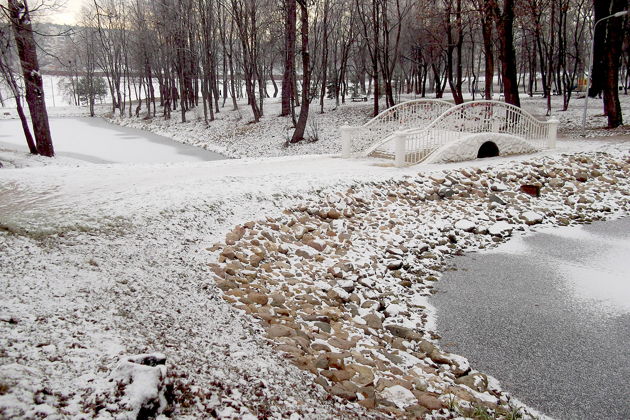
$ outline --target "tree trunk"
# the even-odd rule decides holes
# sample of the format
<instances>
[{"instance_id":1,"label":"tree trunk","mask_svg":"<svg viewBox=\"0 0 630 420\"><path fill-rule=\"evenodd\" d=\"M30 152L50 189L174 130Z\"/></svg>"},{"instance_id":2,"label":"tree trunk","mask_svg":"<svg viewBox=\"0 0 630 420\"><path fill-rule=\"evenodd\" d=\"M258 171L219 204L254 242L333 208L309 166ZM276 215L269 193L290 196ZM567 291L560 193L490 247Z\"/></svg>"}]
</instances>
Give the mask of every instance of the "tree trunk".
<instances>
[{"instance_id":1,"label":"tree trunk","mask_svg":"<svg viewBox=\"0 0 630 420\"><path fill-rule=\"evenodd\" d=\"M281 116L287 116L292 113L292 109L291 105L292 101L295 76L295 52L296 30L296 0L285 0L286 17L285 22L285 55L284 60L285 62L282 83L282 92L281 96L282 102Z\"/></svg>"},{"instance_id":2,"label":"tree trunk","mask_svg":"<svg viewBox=\"0 0 630 420\"><path fill-rule=\"evenodd\" d=\"M514 4L515 0L504 0L503 5L503 10L501 11L495 1L495 20L500 43L499 56L501 63L501 76L504 88L505 102L520 107L520 101L518 89L517 69L515 52L514 47L513 24L514 20Z\"/></svg>"},{"instance_id":3,"label":"tree trunk","mask_svg":"<svg viewBox=\"0 0 630 420\"><path fill-rule=\"evenodd\" d=\"M54 151L45 102L42 77L40 73L36 49L27 2L26 1L8 0L9 14L14 32L17 47L23 73L26 93L26 99L29 109L37 146L37 150L39 154L50 157L54 156Z\"/></svg>"},{"instance_id":4,"label":"tree trunk","mask_svg":"<svg viewBox=\"0 0 630 420\"><path fill-rule=\"evenodd\" d=\"M25 115L21 101L21 96L15 94L16 107L21 123L22 127L28 147L31 154L38 154L38 151L31 133L28 123L26 115Z\"/></svg>"},{"instance_id":5,"label":"tree trunk","mask_svg":"<svg viewBox=\"0 0 630 420\"><path fill-rule=\"evenodd\" d=\"M299 0L301 15L300 13L301 33L301 46L302 68L303 73L302 82L302 102L299 116L295 130L291 139L291 143L295 143L303 139L308 117L310 100L309 96L310 86L310 58L308 40L309 35L308 20L308 9L306 3L307 0Z\"/></svg>"},{"instance_id":6,"label":"tree trunk","mask_svg":"<svg viewBox=\"0 0 630 420\"><path fill-rule=\"evenodd\" d=\"M618 76L621 52L623 19L618 17L613 17L599 24L596 31L594 41L595 57L592 70L593 78L592 87L588 92L590 96L594 96L603 90L604 102L604 110L608 118L608 128L614 128L623 124L622 112L618 95ZM628 0L594 1L595 11L595 21L615 13L627 9Z\"/></svg>"}]
</instances>

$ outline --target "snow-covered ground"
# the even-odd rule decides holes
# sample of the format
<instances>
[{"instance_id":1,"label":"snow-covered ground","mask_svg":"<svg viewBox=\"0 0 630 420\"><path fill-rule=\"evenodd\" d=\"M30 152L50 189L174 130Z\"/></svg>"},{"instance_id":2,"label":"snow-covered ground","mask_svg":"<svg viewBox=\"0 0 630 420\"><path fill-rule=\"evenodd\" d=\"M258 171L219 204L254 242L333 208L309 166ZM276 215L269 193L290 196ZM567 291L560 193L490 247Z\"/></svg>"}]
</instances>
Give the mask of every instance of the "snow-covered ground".
<instances>
[{"instance_id":1,"label":"snow-covered ground","mask_svg":"<svg viewBox=\"0 0 630 420\"><path fill-rule=\"evenodd\" d=\"M0 414L6 417L69 416L134 417L147 401L175 416L237 418L306 416L310 418L381 417L388 411L372 412L344 399L329 398L312 374L296 368L289 353L276 351L259 323L232 304L218 287L215 274L218 251L236 225L271 226L287 214L296 218L300 203L324 203L332 196L343 196L352 187L380 203L388 199L386 188L397 189L397 197L404 197L408 183L421 178L419 185L447 194L429 183L444 183L449 173L461 180L461 167L492 180L499 179L519 161L535 162L522 168L556 167L567 177L575 176L573 162L560 157L584 151L592 162L605 150L617 166L628 159L628 143L620 140L562 140L557 150L530 155L455 164L394 169L391 163L366 159L345 160L327 154L339 151L337 130L342 123L359 124L368 119L369 105L357 103L320 115L319 141L283 148L285 128L274 116L274 104L267 105L267 117L259 124L247 124L247 112L226 112L206 130L201 122L154 121L150 126L140 120L121 120L121 124L143 127L204 148L250 159L160 164L119 164L0 169L0 281L4 289L0 319ZM416 414L427 413L427 405L437 404L443 418L454 412L445 399L411 393L390 382L377 392L393 402L390 413L411 407ZM450 202L431 199L429 232L442 230L440 203ZM617 191L604 180L597 182L597 193L609 198L606 205L616 204L623 190ZM501 238L506 229L497 218L497 232L484 239ZM483 187L502 195L504 182ZM447 255L445 245L436 240L435 255ZM382 251L378 243L352 251ZM381 224L365 225L365 232L381 231ZM473 392L474 401L499 402ZM446 377L450 378L451 368L435 365ZM519 200L523 197L505 194L503 200ZM305 155L320 155L264 158L260 156ZM429 310L422 320L431 326ZM425 396L417 408L408 405ZM575 203L568 198L563 213ZM421 216L425 204L416 204ZM547 215L550 224L559 216ZM490 215L501 214L494 206Z\"/></svg>"},{"instance_id":2,"label":"snow-covered ground","mask_svg":"<svg viewBox=\"0 0 630 420\"><path fill-rule=\"evenodd\" d=\"M355 126L362 125L370 119L372 104L362 102L348 102L335 109L334 101L326 100L325 113L319 113L319 107L314 104L311 108L310 121L306 141L287 147L283 146L292 132L291 118L279 118L281 104L276 100L268 100L265 104L265 115L258 124L251 124L252 117L250 109L242 102L238 111L232 111L228 105L216 114L216 120L211 122L206 126L198 109L187 113L187 123L181 123L178 115L169 120L113 117L112 121L122 125L139 128L157 133L181 142L194 145L234 157L278 156L329 153L337 153L341 152L340 127L345 124ZM582 134L581 121L584 99L573 98L568 111L562 111L562 97L552 97L552 115L560 119L560 135L568 137L596 137L622 135L630 135L630 130L624 127L613 130L601 130L607 125L606 117L602 115L601 100L590 100L586 132ZM546 99L539 97L522 97L522 108L543 120L547 119L546 112ZM626 115L630 117L630 97L621 95L621 103ZM414 95L404 96L405 100L416 99ZM314 137L318 138L316 143L308 139Z\"/></svg>"}]
</instances>

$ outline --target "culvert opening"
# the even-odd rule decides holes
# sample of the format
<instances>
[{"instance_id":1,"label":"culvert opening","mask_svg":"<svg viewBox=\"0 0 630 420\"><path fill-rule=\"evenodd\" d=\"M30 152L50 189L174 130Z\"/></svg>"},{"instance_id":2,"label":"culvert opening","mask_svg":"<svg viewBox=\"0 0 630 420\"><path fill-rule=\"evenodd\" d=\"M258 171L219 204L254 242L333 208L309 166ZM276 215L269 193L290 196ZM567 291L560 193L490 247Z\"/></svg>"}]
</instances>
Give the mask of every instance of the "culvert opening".
<instances>
[{"instance_id":1,"label":"culvert opening","mask_svg":"<svg viewBox=\"0 0 630 420\"><path fill-rule=\"evenodd\" d=\"M487 141L480 146L478 153L477 158L483 158L499 156L499 149L497 145L493 142L491 141Z\"/></svg>"}]
</instances>

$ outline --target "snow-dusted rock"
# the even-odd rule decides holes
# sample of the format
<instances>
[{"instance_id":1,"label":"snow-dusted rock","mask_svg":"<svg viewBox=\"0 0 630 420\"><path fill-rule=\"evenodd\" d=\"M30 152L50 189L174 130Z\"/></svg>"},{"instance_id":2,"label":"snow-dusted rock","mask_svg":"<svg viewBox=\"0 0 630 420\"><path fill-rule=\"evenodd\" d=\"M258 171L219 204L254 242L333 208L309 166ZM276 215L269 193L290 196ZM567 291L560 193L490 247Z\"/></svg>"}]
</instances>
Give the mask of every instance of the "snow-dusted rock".
<instances>
[{"instance_id":1,"label":"snow-dusted rock","mask_svg":"<svg viewBox=\"0 0 630 420\"><path fill-rule=\"evenodd\" d=\"M493 191L499 192L506 191L508 190L508 186L501 182L496 182L491 184L490 189Z\"/></svg>"},{"instance_id":2,"label":"snow-dusted rock","mask_svg":"<svg viewBox=\"0 0 630 420\"><path fill-rule=\"evenodd\" d=\"M160 353L143 354L125 357L112 374L114 381L125 389L123 402L132 413L132 418L139 417L140 413L145 417L154 417L162 413L167 407L167 401L165 396L166 386L168 384L166 363L166 357Z\"/></svg>"},{"instance_id":3,"label":"snow-dusted rock","mask_svg":"<svg viewBox=\"0 0 630 420\"><path fill-rule=\"evenodd\" d=\"M398 408L403 408L416 403L417 400L413 393L409 390L400 385L393 385L395 386L388 387L383 390L381 394L383 398L395 404Z\"/></svg>"},{"instance_id":4,"label":"snow-dusted rock","mask_svg":"<svg viewBox=\"0 0 630 420\"><path fill-rule=\"evenodd\" d=\"M459 229L466 232L471 232L476 228L476 224L473 222L467 219L462 219L458 221L457 221L454 226L457 229Z\"/></svg>"},{"instance_id":5,"label":"snow-dusted rock","mask_svg":"<svg viewBox=\"0 0 630 420\"><path fill-rule=\"evenodd\" d=\"M499 221L490 226L488 229L489 234L493 236L509 236L512 232L515 226L505 221Z\"/></svg>"},{"instance_id":6,"label":"snow-dusted rock","mask_svg":"<svg viewBox=\"0 0 630 420\"><path fill-rule=\"evenodd\" d=\"M348 279L344 279L337 282L337 285L344 290L349 293L350 293L355 289L355 285L353 281Z\"/></svg>"},{"instance_id":7,"label":"snow-dusted rock","mask_svg":"<svg viewBox=\"0 0 630 420\"><path fill-rule=\"evenodd\" d=\"M401 305L395 304L390 304L385 308L385 312L389 317L393 317L398 315L399 314L404 311L404 309Z\"/></svg>"},{"instance_id":8,"label":"snow-dusted rock","mask_svg":"<svg viewBox=\"0 0 630 420\"><path fill-rule=\"evenodd\" d=\"M523 213L522 213L520 217L527 225L532 225L542 223L544 216L538 213L532 211L528 211Z\"/></svg>"}]
</instances>

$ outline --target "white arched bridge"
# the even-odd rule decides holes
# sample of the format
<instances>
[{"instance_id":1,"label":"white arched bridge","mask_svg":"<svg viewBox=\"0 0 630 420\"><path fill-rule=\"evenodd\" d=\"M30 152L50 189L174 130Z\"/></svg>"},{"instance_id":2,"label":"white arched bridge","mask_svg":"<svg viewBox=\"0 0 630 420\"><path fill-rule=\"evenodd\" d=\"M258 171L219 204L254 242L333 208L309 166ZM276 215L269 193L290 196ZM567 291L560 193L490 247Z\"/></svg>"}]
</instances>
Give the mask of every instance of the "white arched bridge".
<instances>
[{"instance_id":1,"label":"white arched bridge","mask_svg":"<svg viewBox=\"0 0 630 420\"><path fill-rule=\"evenodd\" d=\"M343 157L358 156L370 156L394 160L396 166L413 165L421 162L432 163L468 160L480 157L526 153L530 153L547 148L555 148L559 120L552 118L547 121L540 121L522 109L506 103L497 101L473 101L454 106L448 102L436 99L421 99L401 103L381 113L362 126L358 127L343 126L341 131Z\"/></svg>"}]
</instances>

